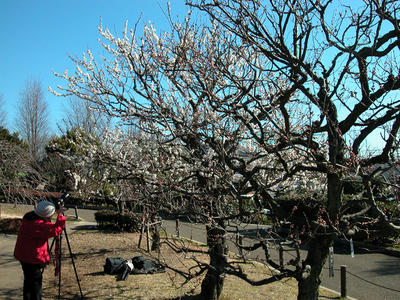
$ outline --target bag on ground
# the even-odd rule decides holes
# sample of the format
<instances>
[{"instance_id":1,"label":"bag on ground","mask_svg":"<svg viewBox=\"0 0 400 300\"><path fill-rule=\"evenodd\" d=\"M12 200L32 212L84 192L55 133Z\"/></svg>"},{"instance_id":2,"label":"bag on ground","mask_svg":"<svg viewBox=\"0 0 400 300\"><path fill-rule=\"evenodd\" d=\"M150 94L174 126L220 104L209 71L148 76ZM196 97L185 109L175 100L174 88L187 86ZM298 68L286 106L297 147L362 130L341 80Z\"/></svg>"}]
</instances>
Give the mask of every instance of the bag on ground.
<instances>
[{"instance_id":1,"label":"bag on ground","mask_svg":"<svg viewBox=\"0 0 400 300\"><path fill-rule=\"evenodd\" d=\"M151 274L163 272L165 271L165 267L162 265L151 259L146 258L142 256L136 256L131 259L134 268L133 269L131 273L142 274Z\"/></svg>"},{"instance_id":2,"label":"bag on ground","mask_svg":"<svg viewBox=\"0 0 400 300\"><path fill-rule=\"evenodd\" d=\"M117 281L124 280L126 280L131 272L132 272L133 268L134 268L131 260L126 260L123 264L123 266L120 271L118 275L117 276Z\"/></svg>"},{"instance_id":3,"label":"bag on ground","mask_svg":"<svg viewBox=\"0 0 400 300\"><path fill-rule=\"evenodd\" d=\"M126 280L130 274L152 274L156 273L165 272L165 267L156 261L151 259L146 258L142 256L136 256L132 258L127 260L120 257L107 257L104 267L104 273L111 275L117 275L117 280Z\"/></svg>"},{"instance_id":4,"label":"bag on ground","mask_svg":"<svg viewBox=\"0 0 400 300\"><path fill-rule=\"evenodd\" d=\"M107 257L106 260L104 267L104 273L111 275L115 275L120 273L121 272L123 267L124 267L125 261L123 258L119 257Z\"/></svg>"}]
</instances>

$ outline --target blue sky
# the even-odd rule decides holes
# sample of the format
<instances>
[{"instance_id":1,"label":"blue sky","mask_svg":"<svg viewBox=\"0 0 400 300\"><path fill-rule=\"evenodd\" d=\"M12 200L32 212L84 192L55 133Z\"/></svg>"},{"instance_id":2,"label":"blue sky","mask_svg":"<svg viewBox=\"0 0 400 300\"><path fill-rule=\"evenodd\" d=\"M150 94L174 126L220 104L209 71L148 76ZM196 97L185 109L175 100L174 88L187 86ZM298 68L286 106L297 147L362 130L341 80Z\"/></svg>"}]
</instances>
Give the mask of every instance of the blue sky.
<instances>
[{"instance_id":1,"label":"blue sky","mask_svg":"<svg viewBox=\"0 0 400 300\"><path fill-rule=\"evenodd\" d=\"M142 21L152 21L159 30L168 29L168 24L164 13L167 9L168 1L163 0L5 0L0 0L0 93L3 97L4 107L2 108L7 114L7 128L14 132L14 121L21 92L24 88L29 78L37 79L41 81L50 113L50 126L54 134L58 132L56 124L60 121L67 102L67 98L57 97L48 92L48 85L54 88L65 83L54 76L53 71L63 73L65 69L74 70L74 66L68 56L80 56L88 49L94 50L99 49L97 26L102 22L103 26L118 34L122 32L126 19L132 27L140 17ZM184 4L185 0L171 0L172 15L181 17L185 15L187 8Z\"/></svg>"},{"instance_id":2,"label":"blue sky","mask_svg":"<svg viewBox=\"0 0 400 300\"><path fill-rule=\"evenodd\" d=\"M25 88L27 80L31 78L39 80L42 84L50 114L49 118L51 134L58 133L56 122L60 122L68 102L66 98L53 96L48 90L49 85L54 89L59 85L65 85L64 81L56 77L53 72L63 73L66 68L71 72L76 68L68 55L81 57L88 48L96 55L96 50L102 49L98 42L99 35L97 29L101 21L104 27L108 27L112 32L120 35L127 19L131 28L141 18L142 22L150 21L155 24L157 30L169 30L166 15L168 0L0 0L0 90L5 106L0 108L7 112L7 127L11 132L15 131L14 122L17 112L17 107L21 92ZM177 16L181 18L186 14L187 8L184 4L186 0L170 0L173 17ZM378 132L370 139L373 144L381 144Z\"/></svg>"}]
</instances>

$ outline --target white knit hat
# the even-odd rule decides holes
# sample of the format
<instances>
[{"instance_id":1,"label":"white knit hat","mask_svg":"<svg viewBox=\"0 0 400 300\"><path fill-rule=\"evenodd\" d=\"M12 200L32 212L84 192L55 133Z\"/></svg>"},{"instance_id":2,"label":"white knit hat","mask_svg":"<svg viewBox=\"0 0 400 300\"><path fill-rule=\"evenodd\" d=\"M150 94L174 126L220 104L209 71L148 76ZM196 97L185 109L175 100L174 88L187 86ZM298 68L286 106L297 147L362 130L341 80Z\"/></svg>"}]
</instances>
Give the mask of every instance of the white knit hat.
<instances>
[{"instance_id":1,"label":"white knit hat","mask_svg":"<svg viewBox=\"0 0 400 300\"><path fill-rule=\"evenodd\" d=\"M38 203L35 208L34 211L38 216L45 218L47 218L51 216L55 213L55 206L52 202L46 201L42 201Z\"/></svg>"}]
</instances>

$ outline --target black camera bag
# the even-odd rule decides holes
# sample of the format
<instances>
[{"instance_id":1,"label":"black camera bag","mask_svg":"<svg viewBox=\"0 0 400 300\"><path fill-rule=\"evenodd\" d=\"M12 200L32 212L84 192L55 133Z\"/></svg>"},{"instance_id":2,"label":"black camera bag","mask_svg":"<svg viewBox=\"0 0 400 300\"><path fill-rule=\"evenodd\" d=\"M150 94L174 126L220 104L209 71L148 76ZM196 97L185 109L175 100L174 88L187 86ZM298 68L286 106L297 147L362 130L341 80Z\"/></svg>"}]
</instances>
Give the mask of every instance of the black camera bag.
<instances>
[{"instance_id":1,"label":"black camera bag","mask_svg":"<svg viewBox=\"0 0 400 300\"><path fill-rule=\"evenodd\" d=\"M125 264L125 260L123 258L119 257L107 257L106 260L104 267L104 273L111 275L113 275L117 274L121 272Z\"/></svg>"}]
</instances>

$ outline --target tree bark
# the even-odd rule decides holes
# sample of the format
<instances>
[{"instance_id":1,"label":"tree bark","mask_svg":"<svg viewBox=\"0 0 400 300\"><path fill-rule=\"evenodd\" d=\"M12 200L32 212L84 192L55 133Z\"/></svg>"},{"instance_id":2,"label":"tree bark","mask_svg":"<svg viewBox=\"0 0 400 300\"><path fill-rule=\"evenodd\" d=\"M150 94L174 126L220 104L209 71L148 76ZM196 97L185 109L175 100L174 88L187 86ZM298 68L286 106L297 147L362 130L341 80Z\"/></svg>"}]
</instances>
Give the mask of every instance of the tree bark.
<instances>
[{"instance_id":1,"label":"tree bark","mask_svg":"<svg viewBox=\"0 0 400 300\"><path fill-rule=\"evenodd\" d=\"M207 243L209 247L210 262L210 266L204 279L201 286L201 293L202 299L209 300L216 300L220 297L223 287L225 276L224 268L225 268L227 261L226 254L227 248L224 229L211 226L207 226Z\"/></svg>"},{"instance_id":2,"label":"tree bark","mask_svg":"<svg viewBox=\"0 0 400 300\"><path fill-rule=\"evenodd\" d=\"M119 200L117 203L118 207L118 211L119 213L123 213L125 211L125 207L126 201L122 200Z\"/></svg>"},{"instance_id":3,"label":"tree bark","mask_svg":"<svg viewBox=\"0 0 400 300\"><path fill-rule=\"evenodd\" d=\"M151 220L152 223L155 223L153 226L152 243L151 250L154 251L159 251L160 249L160 232L159 227L160 229L160 224L158 224L155 222L159 221L159 219L156 215L152 215Z\"/></svg>"},{"instance_id":4,"label":"tree bark","mask_svg":"<svg viewBox=\"0 0 400 300\"><path fill-rule=\"evenodd\" d=\"M303 263L303 271L298 281L298 300L317 300L319 288L321 282L320 275L323 267L329 254L329 247L333 245L336 235L332 226L335 226L342 203L343 193L343 178L341 168L344 164L344 142L341 135L333 123L329 132L329 160L331 164L332 170L328 171L327 176L327 205L326 212L321 212L321 218L326 222L317 229L316 236L312 238L306 259ZM337 114L334 109L331 113L331 120L337 120Z\"/></svg>"},{"instance_id":5,"label":"tree bark","mask_svg":"<svg viewBox=\"0 0 400 300\"><path fill-rule=\"evenodd\" d=\"M322 235L312 239L309 251L308 252L306 260L303 263L303 271L301 277L297 278L298 282L298 300L318 300L319 292L319 287L321 282L320 277L321 272L329 254L329 248L333 243L334 239L333 235Z\"/></svg>"}]
</instances>

